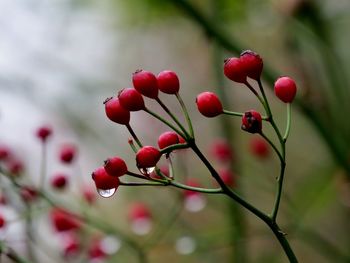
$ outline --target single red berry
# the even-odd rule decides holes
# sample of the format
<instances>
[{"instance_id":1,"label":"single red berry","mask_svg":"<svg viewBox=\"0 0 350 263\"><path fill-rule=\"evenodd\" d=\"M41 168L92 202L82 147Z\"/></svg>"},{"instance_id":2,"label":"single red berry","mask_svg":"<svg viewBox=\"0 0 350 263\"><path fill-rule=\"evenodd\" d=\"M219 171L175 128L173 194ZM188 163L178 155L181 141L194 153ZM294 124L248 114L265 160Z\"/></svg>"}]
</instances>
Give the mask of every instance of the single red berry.
<instances>
[{"instance_id":1,"label":"single red berry","mask_svg":"<svg viewBox=\"0 0 350 263\"><path fill-rule=\"evenodd\" d=\"M201 114L207 117L215 117L223 113L223 108L221 102L216 94L211 92L203 92L198 95L196 99L197 108Z\"/></svg>"},{"instance_id":2,"label":"single red berry","mask_svg":"<svg viewBox=\"0 0 350 263\"><path fill-rule=\"evenodd\" d=\"M65 144L61 146L59 153L59 157L62 163L69 164L73 161L77 153L77 151L76 146L75 146L71 144Z\"/></svg>"},{"instance_id":3,"label":"single red berry","mask_svg":"<svg viewBox=\"0 0 350 263\"><path fill-rule=\"evenodd\" d=\"M235 181L235 175L231 170L227 169L223 169L218 172L222 180L226 185L230 187L234 187L236 182Z\"/></svg>"},{"instance_id":4,"label":"single red berry","mask_svg":"<svg viewBox=\"0 0 350 263\"><path fill-rule=\"evenodd\" d=\"M92 178L94 181L97 189L106 190L112 189L115 188L115 189L119 187L120 182L118 177L109 175L106 171L104 167L98 167L92 174Z\"/></svg>"},{"instance_id":5,"label":"single red berry","mask_svg":"<svg viewBox=\"0 0 350 263\"><path fill-rule=\"evenodd\" d=\"M82 194L84 199L87 203L91 205L92 204L95 202L97 197L96 192L90 185L88 187L87 185L82 188Z\"/></svg>"},{"instance_id":6,"label":"single red berry","mask_svg":"<svg viewBox=\"0 0 350 263\"><path fill-rule=\"evenodd\" d=\"M274 91L276 96L282 101L286 103L290 103L294 100L297 90L296 84L294 80L288 77L281 77L277 79L274 85Z\"/></svg>"},{"instance_id":7,"label":"single red berry","mask_svg":"<svg viewBox=\"0 0 350 263\"><path fill-rule=\"evenodd\" d=\"M88 255L90 260L90 262L100 262L107 257L107 254L103 247L100 239L95 237L89 247L88 251Z\"/></svg>"},{"instance_id":8,"label":"single red berry","mask_svg":"<svg viewBox=\"0 0 350 263\"><path fill-rule=\"evenodd\" d=\"M154 74L148 71L142 70L138 70L134 73L133 74L132 79L134 88L140 93L145 96L154 99L158 98L158 88L157 79Z\"/></svg>"},{"instance_id":9,"label":"single red berry","mask_svg":"<svg viewBox=\"0 0 350 263\"><path fill-rule=\"evenodd\" d=\"M38 193L36 189L34 187L30 186L22 186L20 190L20 195L23 201L27 203L29 203L35 201L38 197Z\"/></svg>"},{"instance_id":10,"label":"single red berry","mask_svg":"<svg viewBox=\"0 0 350 263\"><path fill-rule=\"evenodd\" d=\"M254 156L261 158L266 158L269 156L270 152L269 144L262 138L258 137L254 138L252 138L249 145L250 151Z\"/></svg>"},{"instance_id":11,"label":"single red berry","mask_svg":"<svg viewBox=\"0 0 350 263\"><path fill-rule=\"evenodd\" d=\"M239 83L243 83L247 82L246 77L247 79L247 73L241 59L239 58L233 57L225 60L224 67L224 75L231 80Z\"/></svg>"},{"instance_id":12,"label":"single red berry","mask_svg":"<svg viewBox=\"0 0 350 263\"><path fill-rule=\"evenodd\" d=\"M134 221L140 219L147 219L151 218L151 213L149 209L146 205L146 204L139 202L138 202L130 205L128 213L128 216L129 220Z\"/></svg>"},{"instance_id":13,"label":"single red berry","mask_svg":"<svg viewBox=\"0 0 350 263\"><path fill-rule=\"evenodd\" d=\"M36 132L36 136L43 142L44 142L51 136L52 132L52 131L51 127L47 126L41 126L43 127L39 127Z\"/></svg>"},{"instance_id":14,"label":"single red berry","mask_svg":"<svg viewBox=\"0 0 350 263\"><path fill-rule=\"evenodd\" d=\"M10 150L7 146L3 145L0 145L0 161L3 160L5 160L10 157L11 153L10 155Z\"/></svg>"},{"instance_id":15,"label":"single red berry","mask_svg":"<svg viewBox=\"0 0 350 263\"><path fill-rule=\"evenodd\" d=\"M121 105L118 98L114 98L113 97L106 99L104 102L105 108L105 112L107 116L110 120L119 124L125 125L129 124L130 120L130 112L121 106Z\"/></svg>"},{"instance_id":16,"label":"single red berry","mask_svg":"<svg viewBox=\"0 0 350 263\"><path fill-rule=\"evenodd\" d=\"M157 77L158 84L159 90L165 93L170 94L174 94L178 93L180 87L179 80L179 79L175 72L169 70L165 70L165 71L160 72Z\"/></svg>"},{"instance_id":17,"label":"single red berry","mask_svg":"<svg viewBox=\"0 0 350 263\"><path fill-rule=\"evenodd\" d=\"M17 159L11 159L7 164L9 172L13 175L17 176L24 172L24 166L23 162Z\"/></svg>"},{"instance_id":18,"label":"single red berry","mask_svg":"<svg viewBox=\"0 0 350 263\"><path fill-rule=\"evenodd\" d=\"M108 158L105 162L104 167L106 171L109 175L118 177L123 175L127 173L127 166L124 160L116 156L114 157Z\"/></svg>"},{"instance_id":19,"label":"single red berry","mask_svg":"<svg viewBox=\"0 0 350 263\"><path fill-rule=\"evenodd\" d=\"M179 143L181 144L185 144L186 142L186 141L182 136L178 135Z\"/></svg>"},{"instance_id":20,"label":"single red berry","mask_svg":"<svg viewBox=\"0 0 350 263\"><path fill-rule=\"evenodd\" d=\"M240 60L247 75L249 77L255 80L259 80L263 69L263 61L260 56L256 53L250 50L245 50L247 51L242 52L240 56Z\"/></svg>"},{"instance_id":21,"label":"single red berry","mask_svg":"<svg viewBox=\"0 0 350 263\"><path fill-rule=\"evenodd\" d=\"M4 227L6 225L6 221L3 215L1 213L0 216L0 229Z\"/></svg>"},{"instance_id":22,"label":"single red berry","mask_svg":"<svg viewBox=\"0 0 350 263\"><path fill-rule=\"evenodd\" d=\"M74 235L71 234L64 239L63 250L63 254L65 257L69 257L74 256L78 254L81 248L80 242L79 242L78 238Z\"/></svg>"},{"instance_id":23,"label":"single red berry","mask_svg":"<svg viewBox=\"0 0 350 263\"><path fill-rule=\"evenodd\" d=\"M60 208L53 208L50 212L51 223L57 232L62 232L74 230L79 229L81 226L81 222L78 217L78 216Z\"/></svg>"},{"instance_id":24,"label":"single red berry","mask_svg":"<svg viewBox=\"0 0 350 263\"><path fill-rule=\"evenodd\" d=\"M64 189L67 185L68 184L68 180L66 175L61 173L58 173L53 176L51 180L51 186L56 189L60 190Z\"/></svg>"},{"instance_id":25,"label":"single red berry","mask_svg":"<svg viewBox=\"0 0 350 263\"><path fill-rule=\"evenodd\" d=\"M246 131L250 133L261 133L262 129L262 118L259 112L258 112L254 110L250 110L246 112L245 112L243 117L242 118L242 124L241 126L242 130Z\"/></svg>"},{"instance_id":26,"label":"single red berry","mask_svg":"<svg viewBox=\"0 0 350 263\"><path fill-rule=\"evenodd\" d=\"M157 163L160 159L161 158L161 154L159 150L156 148L152 146L144 146L138 151L136 155L136 159L137 167L140 169L144 169L148 168L155 167Z\"/></svg>"},{"instance_id":27,"label":"single red berry","mask_svg":"<svg viewBox=\"0 0 350 263\"><path fill-rule=\"evenodd\" d=\"M128 88L121 90L118 95L119 102L121 106L125 109L129 111L137 111L145 109L145 107L144 100L142 96L136 89L132 88Z\"/></svg>"},{"instance_id":28,"label":"single red berry","mask_svg":"<svg viewBox=\"0 0 350 263\"><path fill-rule=\"evenodd\" d=\"M160 149L166 148L167 147L171 145L177 144L179 143L179 139L178 134L172 131L168 131L161 134L158 139L158 145Z\"/></svg>"},{"instance_id":29,"label":"single red berry","mask_svg":"<svg viewBox=\"0 0 350 263\"><path fill-rule=\"evenodd\" d=\"M216 140L210 145L210 152L212 156L216 159L221 162L227 162L232 160L233 158L233 152L231 148L229 143L226 140L220 139Z\"/></svg>"}]
</instances>

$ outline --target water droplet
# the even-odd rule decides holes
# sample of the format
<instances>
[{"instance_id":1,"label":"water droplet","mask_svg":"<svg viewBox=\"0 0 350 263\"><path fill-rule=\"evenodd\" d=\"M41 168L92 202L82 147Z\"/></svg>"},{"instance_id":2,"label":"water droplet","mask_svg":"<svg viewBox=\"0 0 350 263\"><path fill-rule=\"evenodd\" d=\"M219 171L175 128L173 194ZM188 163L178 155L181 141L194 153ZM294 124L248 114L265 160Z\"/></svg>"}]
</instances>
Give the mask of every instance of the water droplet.
<instances>
[{"instance_id":1,"label":"water droplet","mask_svg":"<svg viewBox=\"0 0 350 263\"><path fill-rule=\"evenodd\" d=\"M131 226L133 232L138 235L144 235L148 234L151 230L152 226L152 222L150 218L145 217L143 218L139 218L132 221Z\"/></svg>"},{"instance_id":2,"label":"water droplet","mask_svg":"<svg viewBox=\"0 0 350 263\"><path fill-rule=\"evenodd\" d=\"M115 253L118 252L121 246L121 240L118 238L114 236L107 236L101 240L101 247L104 252L110 255Z\"/></svg>"},{"instance_id":3,"label":"water droplet","mask_svg":"<svg viewBox=\"0 0 350 263\"><path fill-rule=\"evenodd\" d=\"M149 176L155 169L155 167L149 167L147 168L139 168L139 171L144 175Z\"/></svg>"},{"instance_id":4,"label":"water droplet","mask_svg":"<svg viewBox=\"0 0 350 263\"><path fill-rule=\"evenodd\" d=\"M194 194L185 198L184 202L185 209L190 212L198 212L202 210L206 205L206 199L200 194Z\"/></svg>"},{"instance_id":5,"label":"water droplet","mask_svg":"<svg viewBox=\"0 0 350 263\"><path fill-rule=\"evenodd\" d=\"M113 196L116 191L116 188L111 188L113 189L107 189L105 190L101 189L97 189L98 194L103 197L105 198L109 198L109 197Z\"/></svg>"},{"instance_id":6,"label":"water droplet","mask_svg":"<svg viewBox=\"0 0 350 263\"><path fill-rule=\"evenodd\" d=\"M175 245L175 249L179 254L184 255L188 255L192 253L193 253L196 248L196 244L195 240L192 237L184 236L177 239Z\"/></svg>"}]
</instances>

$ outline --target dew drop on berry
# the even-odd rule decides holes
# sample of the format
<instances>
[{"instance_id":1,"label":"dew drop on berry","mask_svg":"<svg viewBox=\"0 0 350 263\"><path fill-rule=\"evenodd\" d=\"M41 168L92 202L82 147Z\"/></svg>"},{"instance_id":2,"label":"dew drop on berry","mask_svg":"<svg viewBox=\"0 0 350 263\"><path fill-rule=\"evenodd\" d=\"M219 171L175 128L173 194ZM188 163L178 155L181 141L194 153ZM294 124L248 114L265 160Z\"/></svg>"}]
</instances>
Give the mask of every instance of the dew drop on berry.
<instances>
[{"instance_id":1,"label":"dew drop on berry","mask_svg":"<svg viewBox=\"0 0 350 263\"><path fill-rule=\"evenodd\" d=\"M139 168L139 170L143 175L148 176L155 170L155 167L148 167L146 168Z\"/></svg>"},{"instance_id":2,"label":"dew drop on berry","mask_svg":"<svg viewBox=\"0 0 350 263\"><path fill-rule=\"evenodd\" d=\"M102 197L107 198L111 197L112 196L113 196L116 191L116 188L110 188L112 189L107 189L105 190L101 189L97 189L98 194Z\"/></svg>"}]
</instances>

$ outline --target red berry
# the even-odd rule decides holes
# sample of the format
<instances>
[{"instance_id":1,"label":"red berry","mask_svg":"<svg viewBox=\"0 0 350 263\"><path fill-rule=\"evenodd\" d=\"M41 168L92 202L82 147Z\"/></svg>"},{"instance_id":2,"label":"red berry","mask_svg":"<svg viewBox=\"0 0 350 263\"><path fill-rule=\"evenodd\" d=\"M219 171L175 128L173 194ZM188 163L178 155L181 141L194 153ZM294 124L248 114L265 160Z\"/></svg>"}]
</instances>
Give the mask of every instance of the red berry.
<instances>
[{"instance_id":1,"label":"red berry","mask_svg":"<svg viewBox=\"0 0 350 263\"><path fill-rule=\"evenodd\" d=\"M242 127L241 125L242 130L246 131L250 133L260 133L262 130L262 118L259 112L258 112L254 110L250 110L250 111L245 112L243 117L242 118Z\"/></svg>"},{"instance_id":2,"label":"red berry","mask_svg":"<svg viewBox=\"0 0 350 263\"><path fill-rule=\"evenodd\" d=\"M0 216L0 229L4 227L6 224L6 222L4 217L1 213Z\"/></svg>"},{"instance_id":3,"label":"red berry","mask_svg":"<svg viewBox=\"0 0 350 263\"><path fill-rule=\"evenodd\" d=\"M10 160L7 164L9 172L13 175L20 175L24 170L24 166L23 162L17 159L12 159L14 160Z\"/></svg>"},{"instance_id":4,"label":"red berry","mask_svg":"<svg viewBox=\"0 0 350 263\"><path fill-rule=\"evenodd\" d=\"M269 144L263 139L259 137L255 137L257 138L252 138L250 142L250 150L253 155L260 158L265 158L269 156L270 152Z\"/></svg>"},{"instance_id":5,"label":"red berry","mask_svg":"<svg viewBox=\"0 0 350 263\"><path fill-rule=\"evenodd\" d=\"M129 111L137 111L145 109L145 107L144 100L142 96L136 89L132 88L128 88L121 90L118 95L119 102L121 106L125 109Z\"/></svg>"},{"instance_id":6,"label":"red berry","mask_svg":"<svg viewBox=\"0 0 350 263\"><path fill-rule=\"evenodd\" d=\"M114 188L118 188L120 182L118 177L109 175L106 171L104 167L99 167L101 168L97 168L92 174L92 178L94 181L97 189L106 190L112 189Z\"/></svg>"},{"instance_id":7,"label":"red berry","mask_svg":"<svg viewBox=\"0 0 350 263\"><path fill-rule=\"evenodd\" d=\"M109 98L104 101L105 108L105 112L107 116L110 120L119 124L127 125L129 123L130 119L130 112L121 106L121 105L118 98L112 98Z\"/></svg>"},{"instance_id":8,"label":"red berry","mask_svg":"<svg viewBox=\"0 0 350 263\"><path fill-rule=\"evenodd\" d=\"M151 213L147 206L143 203L139 202L137 203L133 203L129 208L128 216L131 221L137 220L138 219L142 219L147 218L145 219L151 218Z\"/></svg>"},{"instance_id":9,"label":"red berry","mask_svg":"<svg viewBox=\"0 0 350 263\"><path fill-rule=\"evenodd\" d=\"M10 149L4 145L0 145L0 161L2 160L6 160L9 156L10 158Z\"/></svg>"},{"instance_id":10,"label":"red berry","mask_svg":"<svg viewBox=\"0 0 350 263\"><path fill-rule=\"evenodd\" d=\"M296 84L294 80L288 77L281 77L277 79L274 85L274 87L275 95L281 100L286 103L290 103L294 100L297 90Z\"/></svg>"},{"instance_id":11,"label":"red berry","mask_svg":"<svg viewBox=\"0 0 350 263\"><path fill-rule=\"evenodd\" d=\"M170 94L174 94L178 93L180 86L178 77L175 72L169 70L165 70L165 71L160 72L157 77L158 84L159 90L165 93Z\"/></svg>"},{"instance_id":12,"label":"red berry","mask_svg":"<svg viewBox=\"0 0 350 263\"><path fill-rule=\"evenodd\" d=\"M242 60L239 58L232 57L225 60L224 67L224 75L231 80L239 83L243 83L247 82L246 77L247 79L247 74L243 62L242 64Z\"/></svg>"},{"instance_id":13,"label":"red berry","mask_svg":"<svg viewBox=\"0 0 350 263\"><path fill-rule=\"evenodd\" d=\"M118 177L123 175L127 173L127 166L123 159L120 158L116 156L115 157L109 158L105 161L104 167L106 171L109 175Z\"/></svg>"},{"instance_id":14,"label":"red berry","mask_svg":"<svg viewBox=\"0 0 350 263\"><path fill-rule=\"evenodd\" d=\"M200 94L199 94L196 99L197 107L200 113L205 116L208 117L215 117L223 113L223 108L221 102L216 94L211 92L204 92Z\"/></svg>"},{"instance_id":15,"label":"red berry","mask_svg":"<svg viewBox=\"0 0 350 263\"><path fill-rule=\"evenodd\" d=\"M231 161L233 157L233 153L231 149L230 144L225 140L220 139L213 142L210 147L210 151L211 155L219 161L222 162L226 162Z\"/></svg>"},{"instance_id":16,"label":"red berry","mask_svg":"<svg viewBox=\"0 0 350 263\"><path fill-rule=\"evenodd\" d=\"M59 157L62 163L69 164L72 162L75 157L77 153L77 150L75 146L71 144L65 144L61 146L59 154Z\"/></svg>"},{"instance_id":17,"label":"red berry","mask_svg":"<svg viewBox=\"0 0 350 263\"><path fill-rule=\"evenodd\" d=\"M158 145L160 149L166 148L167 147L171 145L177 144L179 143L179 139L178 134L172 131L168 131L161 134L158 139Z\"/></svg>"},{"instance_id":18,"label":"red berry","mask_svg":"<svg viewBox=\"0 0 350 263\"><path fill-rule=\"evenodd\" d=\"M134 73L133 74L132 79L134 87L138 92L147 97L154 99L158 98L158 88L157 79L154 74L148 71L142 70L138 70Z\"/></svg>"},{"instance_id":19,"label":"red berry","mask_svg":"<svg viewBox=\"0 0 350 263\"><path fill-rule=\"evenodd\" d=\"M228 186L230 187L234 187L235 185L235 177L234 173L233 173L228 169L223 169L218 172L220 177L221 177L222 181Z\"/></svg>"},{"instance_id":20,"label":"red berry","mask_svg":"<svg viewBox=\"0 0 350 263\"><path fill-rule=\"evenodd\" d=\"M52 133L52 131L51 127L47 126L41 126L43 127L39 127L36 132L36 136L43 142L44 142L49 138Z\"/></svg>"},{"instance_id":21,"label":"red berry","mask_svg":"<svg viewBox=\"0 0 350 263\"><path fill-rule=\"evenodd\" d=\"M88 248L88 253L90 261L91 262L100 262L105 258L108 256L102 246L101 241L99 238L95 238L90 245L89 250Z\"/></svg>"},{"instance_id":22,"label":"red berry","mask_svg":"<svg viewBox=\"0 0 350 263\"><path fill-rule=\"evenodd\" d=\"M69 235L64 239L63 250L63 255L66 257L68 257L76 255L79 253L81 247L78 238L74 235Z\"/></svg>"},{"instance_id":23,"label":"red berry","mask_svg":"<svg viewBox=\"0 0 350 263\"><path fill-rule=\"evenodd\" d=\"M181 144L185 144L186 142L186 141L182 136L178 135L179 143Z\"/></svg>"},{"instance_id":24,"label":"red berry","mask_svg":"<svg viewBox=\"0 0 350 263\"><path fill-rule=\"evenodd\" d=\"M252 51L248 50L245 50L240 56L240 60L247 75L249 77L256 80L259 80L262 72L263 66L263 61L260 56L256 53Z\"/></svg>"},{"instance_id":25,"label":"red berry","mask_svg":"<svg viewBox=\"0 0 350 263\"><path fill-rule=\"evenodd\" d=\"M81 226L81 222L77 216L63 209L59 208L53 208L50 213L50 216L52 224L57 232L62 232L74 230L79 229Z\"/></svg>"},{"instance_id":26,"label":"red berry","mask_svg":"<svg viewBox=\"0 0 350 263\"><path fill-rule=\"evenodd\" d=\"M67 186L68 182L67 178L65 174L58 173L53 176L51 180L51 186L56 189L62 190L63 189Z\"/></svg>"},{"instance_id":27,"label":"red berry","mask_svg":"<svg viewBox=\"0 0 350 263\"><path fill-rule=\"evenodd\" d=\"M155 167L157 163L160 159L161 158L161 154L159 150L152 146L144 146L137 152L136 157L137 168L142 169L148 168Z\"/></svg>"}]
</instances>

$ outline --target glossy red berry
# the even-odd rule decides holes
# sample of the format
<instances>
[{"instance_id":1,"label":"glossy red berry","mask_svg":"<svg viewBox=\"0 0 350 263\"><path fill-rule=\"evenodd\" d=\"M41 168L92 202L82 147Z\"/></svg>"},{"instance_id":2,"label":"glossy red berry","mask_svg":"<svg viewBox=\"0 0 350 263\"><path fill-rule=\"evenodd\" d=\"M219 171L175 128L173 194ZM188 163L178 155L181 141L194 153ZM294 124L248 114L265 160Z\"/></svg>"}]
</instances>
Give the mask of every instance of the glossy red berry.
<instances>
[{"instance_id":1,"label":"glossy red berry","mask_svg":"<svg viewBox=\"0 0 350 263\"><path fill-rule=\"evenodd\" d=\"M201 93L197 96L196 101L197 107L200 113L206 117L215 117L223 113L223 108L220 100L216 94L211 92L204 92L202 93Z\"/></svg>"},{"instance_id":2,"label":"glossy red berry","mask_svg":"<svg viewBox=\"0 0 350 263\"><path fill-rule=\"evenodd\" d=\"M159 90L165 93L170 94L174 94L178 93L180 86L178 77L175 72L169 70L165 70L165 71L160 72L157 77L158 84Z\"/></svg>"},{"instance_id":3,"label":"glossy red berry","mask_svg":"<svg viewBox=\"0 0 350 263\"><path fill-rule=\"evenodd\" d=\"M119 177L127 173L127 166L124 160L116 156L115 157L107 158L109 159L105 160L104 167L106 171L109 175Z\"/></svg>"},{"instance_id":4,"label":"glossy red berry","mask_svg":"<svg viewBox=\"0 0 350 263\"><path fill-rule=\"evenodd\" d=\"M121 106L121 105L118 98L112 98L109 98L104 101L105 108L105 112L107 116L110 120L119 124L125 125L129 124L130 118L130 112Z\"/></svg>"},{"instance_id":5,"label":"glossy red berry","mask_svg":"<svg viewBox=\"0 0 350 263\"><path fill-rule=\"evenodd\" d=\"M77 154L77 151L76 146L75 146L72 144L65 144L61 146L59 153L59 157L62 163L68 164L72 163Z\"/></svg>"},{"instance_id":6,"label":"glossy red berry","mask_svg":"<svg viewBox=\"0 0 350 263\"><path fill-rule=\"evenodd\" d=\"M247 73L241 59L239 58L233 57L225 60L224 67L224 75L231 80L240 83L245 83L247 80Z\"/></svg>"},{"instance_id":7,"label":"glossy red berry","mask_svg":"<svg viewBox=\"0 0 350 263\"><path fill-rule=\"evenodd\" d=\"M41 126L43 127L39 127L36 132L36 136L43 142L44 142L51 136L52 132L52 131L51 127L47 126Z\"/></svg>"},{"instance_id":8,"label":"glossy red berry","mask_svg":"<svg viewBox=\"0 0 350 263\"><path fill-rule=\"evenodd\" d=\"M62 232L74 230L79 229L81 226L81 222L77 216L63 209L59 208L53 208L50 213L50 215L51 221L53 226L57 232Z\"/></svg>"},{"instance_id":9,"label":"glossy red berry","mask_svg":"<svg viewBox=\"0 0 350 263\"><path fill-rule=\"evenodd\" d=\"M262 118L259 112L258 112L254 110L250 110L246 112L245 112L243 117L242 118L242 124L241 126L242 130L246 131L250 133L261 133L262 129Z\"/></svg>"},{"instance_id":10,"label":"glossy red berry","mask_svg":"<svg viewBox=\"0 0 350 263\"><path fill-rule=\"evenodd\" d=\"M256 53L250 50L245 50L240 56L240 60L247 75L249 77L255 80L259 80L263 69L263 61L260 56Z\"/></svg>"},{"instance_id":11,"label":"glossy red berry","mask_svg":"<svg viewBox=\"0 0 350 263\"><path fill-rule=\"evenodd\" d=\"M140 93L145 96L154 99L158 98L158 86L157 79L154 74L148 71L142 70L138 70L134 73L133 74L132 79L134 88Z\"/></svg>"},{"instance_id":12,"label":"glossy red berry","mask_svg":"<svg viewBox=\"0 0 350 263\"><path fill-rule=\"evenodd\" d=\"M53 176L51 180L51 186L56 189L60 190L64 189L67 185L68 184L68 180L66 175L61 173L58 173Z\"/></svg>"},{"instance_id":13,"label":"glossy red berry","mask_svg":"<svg viewBox=\"0 0 350 263\"><path fill-rule=\"evenodd\" d=\"M146 219L151 218L151 213L149 209L144 203L138 202L139 203L134 203L130 205L128 213L128 216L129 220L134 221L140 219Z\"/></svg>"},{"instance_id":14,"label":"glossy red berry","mask_svg":"<svg viewBox=\"0 0 350 263\"><path fill-rule=\"evenodd\" d=\"M0 215L0 229L4 227L5 227L6 223L6 221L3 215L1 213Z\"/></svg>"},{"instance_id":15,"label":"glossy red berry","mask_svg":"<svg viewBox=\"0 0 350 263\"><path fill-rule=\"evenodd\" d=\"M230 145L227 141L222 139L217 139L219 140L215 140L210 146L210 152L212 156L216 159L221 162L227 162L232 160L233 158L233 152Z\"/></svg>"},{"instance_id":16,"label":"glossy red berry","mask_svg":"<svg viewBox=\"0 0 350 263\"><path fill-rule=\"evenodd\" d=\"M160 149L166 148L167 147L171 145L177 144L179 143L179 139L178 134L172 131L168 131L161 134L158 139L158 145Z\"/></svg>"},{"instance_id":17,"label":"glossy red berry","mask_svg":"<svg viewBox=\"0 0 350 263\"><path fill-rule=\"evenodd\" d=\"M294 100L297 90L296 84L294 80L288 77L281 77L277 79L274 85L274 91L276 96L282 101L286 103L290 103Z\"/></svg>"},{"instance_id":18,"label":"glossy red berry","mask_svg":"<svg viewBox=\"0 0 350 263\"><path fill-rule=\"evenodd\" d=\"M144 100L142 96L136 89L132 88L128 88L121 90L118 95L118 98L120 103L123 108L129 111L137 111L145 109L145 107Z\"/></svg>"},{"instance_id":19,"label":"glossy red berry","mask_svg":"<svg viewBox=\"0 0 350 263\"><path fill-rule=\"evenodd\" d=\"M250 151L253 155L259 158L263 158L261 159L267 158L270 154L270 150L269 145L263 138L257 137L256 138L252 138L249 145Z\"/></svg>"},{"instance_id":20,"label":"glossy red berry","mask_svg":"<svg viewBox=\"0 0 350 263\"><path fill-rule=\"evenodd\" d=\"M97 168L92 174L92 178L94 181L97 189L106 190L119 188L118 187L120 183L120 182L118 177L109 175L106 171L104 167L99 167L101 168Z\"/></svg>"},{"instance_id":21,"label":"glossy red berry","mask_svg":"<svg viewBox=\"0 0 350 263\"><path fill-rule=\"evenodd\" d=\"M161 155L160 151L156 148L152 146L144 146L138 151L136 155L136 159L137 167L140 169L144 169L148 168L155 167L161 157Z\"/></svg>"}]
</instances>

